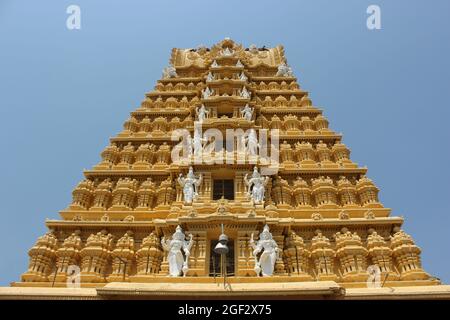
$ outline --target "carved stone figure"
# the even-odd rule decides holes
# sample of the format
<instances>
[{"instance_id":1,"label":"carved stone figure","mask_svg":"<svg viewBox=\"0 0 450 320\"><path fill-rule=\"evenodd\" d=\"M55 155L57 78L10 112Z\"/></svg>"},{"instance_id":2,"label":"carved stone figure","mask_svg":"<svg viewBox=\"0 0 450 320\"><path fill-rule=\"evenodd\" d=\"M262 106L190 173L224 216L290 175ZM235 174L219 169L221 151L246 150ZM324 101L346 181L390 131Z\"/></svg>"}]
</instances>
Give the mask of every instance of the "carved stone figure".
<instances>
[{"instance_id":1,"label":"carved stone figure","mask_svg":"<svg viewBox=\"0 0 450 320\"><path fill-rule=\"evenodd\" d=\"M293 76L293 72L291 67L290 67L285 63L284 62L279 65L278 66L278 70L276 74L277 77L291 77Z\"/></svg>"},{"instance_id":2,"label":"carved stone figure","mask_svg":"<svg viewBox=\"0 0 450 320\"><path fill-rule=\"evenodd\" d=\"M214 77L212 73L210 71L207 76L206 81L209 82L214 81Z\"/></svg>"},{"instance_id":3,"label":"carved stone figure","mask_svg":"<svg viewBox=\"0 0 450 320\"><path fill-rule=\"evenodd\" d=\"M248 79L248 77L244 74L246 73L242 72L241 73L239 76L239 80L243 81L247 81Z\"/></svg>"},{"instance_id":4,"label":"carved stone figure","mask_svg":"<svg viewBox=\"0 0 450 320\"><path fill-rule=\"evenodd\" d=\"M201 173L197 178L195 175L191 166L188 173L184 179L183 176L180 172L180 174L178 179L178 183L183 187L183 191L184 199L186 203L192 203L194 199L198 196L198 188L200 185L202 181L202 177Z\"/></svg>"},{"instance_id":5,"label":"carved stone figure","mask_svg":"<svg viewBox=\"0 0 450 320\"><path fill-rule=\"evenodd\" d=\"M185 241L185 235L182 230L180 226L177 226L176 231L172 236L172 240L166 240L164 236L161 240L161 244L164 250L168 251L168 255L167 259L169 264L169 276L176 277L180 276L182 273L184 277L189 270L188 263L190 254L190 250L193 244L193 237L191 233L189 236L189 241Z\"/></svg>"},{"instance_id":6,"label":"carved stone figure","mask_svg":"<svg viewBox=\"0 0 450 320\"><path fill-rule=\"evenodd\" d=\"M245 175L244 180L247 187L247 196L256 204L260 204L264 202L265 187L269 181L269 177L262 177L260 173L259 174L258 169L255 165L253 173L250 179L248 179L248 174Z\"/></svg>"},{"instance_id":7,"label":"carved stone figure","mask_svg":"<svg viewBox=\"0 0 450 320\"><path fill-rule=\"evenodd\" d=\"M249 106L250 105L246 104L245 107L240 110L242 118L243 118L248 121L251 121L252 119L254 109Z\"/></svg>"},{"instance_id":8,"label":"carved stone figure","mask_svg":"<svg viewBox=\"0 0 450 320\"><path fill-rule=\"evenodd\" d=\"M207 110L203 104L202 104L200 108L197 107L196 109L196 113L198 117L198 120L201 124L206 119L210 112L210 111Z\"/></svg>"},{"instance_id":9,"label":"carved stone figure","mask_svg":"<svg viewBox=\"0 0 450 320\"><path fill-rule=\"evenodd\" d=\"M258 276L262 273L262 276L272 276L277 258L279 258L280 251L276 242L272 237L272 234L270 233L268 225L266 224L261 234L260 235L259 240L255 243L253 238L254 234L251 235L250 244L254 250L253 254L255 257L255 265L254 269ZM259 258L259 260L257 256L262 250L262 253Z\"/></svg>"},{"instance_id":10,"label":"carved stone figure","mask_svg":"<svg viewBox=\"0 0 450 320\"><path fill-rule=\"evenodd\" d=\"M313 212L315 213L312 213L311 218L314 220L319 221L317 220L322 220L323 218L321 214L317 212Z\"/></svg>"},{"instance_id":11,"label":"carved stone figure","mask_svg":"<svg viewBox=\"0 0 450 320\"><path fill-rule=\"evenodd\" d=\"M258 49L256 45L255 44L251 44L249 47L249 52L253 54L257 54L258 53Z\"/></svg>"},{"instance_id":12,"label":"carved stone figure","mask_svg":"<svg viewBox=\"0 0 450 320\"><path fill-rule=\"evenodd\" d=\"M163 76L162 74L163 79L173 78L178 76L176 72L176 70L173 66L169 66L163 69Z\"/></svg>"},{"instance_id":13,"label":"carved stone figure","mask_svg":"<svg viewBox=\"0 0 450 320\"><path fill-rule=\"evenodd\" d=\"M183 153L183 157L185 161L186 160L193 155L194 150L194 146L193 139L190 134L187 134L185 140L185 148L186 154Z\"/></svg>"},{"instance_id":14,"label":"carved stone figure","mask_svg":"<svg viewBox=\"0 0 450 320\"><path fill-rule=\"evenodd\" d=\"M219 66L216 60L215 59L211 65L211 67L215 68L219 67Z\"/></svg>"},{"instance_id":15,"label":"carved stone figure","mask_svg":"<svg viewBox=\"0 0 450 320\"><path fill-rule=\"evenodd\" d=\"M240 97L246 99L250 99L251 97L251 92L248 91L246 87L243 87L243 88L240 93Z\"/></svg>"},{"instance_id":16,"label":"carved stone figure","mask_svg":"<svg viewBox=\"0 0 450 320\"><path fill-rule=\"evenodd\" d=\"M260 145L259 146L258 139L256 133L256 132L254 129L250 129L248 135L245 139L245 152L246 150L248 156L256 156L258 153L258 149Z\"/></svg>"},{"instance_id":17,"label":"carved stone figure","mask_svg":"<svg viewBox=\"0 0 450 320\"><path fill-rule=\"evenodd\" d=\"M202 138L201 132L197 130L195 130L194 133L194 137L192 141L193 149L195 158L196 157L200 157L202 155L203 149L203 145L205 141L206 143L206 139Z\"/></svg>"},{"instance_id":18,"label":"carved stone figure","mask_svg":"<svg viewBox=\"0 0 450 320\"><path fill-rule=\"evenodd\" d=\"M206 87L206 88L202 90L202 98L204 99L208 99L214 94L214 90L213 89L209 89L209 87Z\"/></svg>"},{"instance_id":19,"label":"carved stone figure","mask_svg":"<svg viewBox=\"0 0 450 320\"><path fill-rule=\"evenodd\" d=\"M222 56L227 57L229 57L233 55L234 54L233 50L230 50L227 46L222 52Z\"/></svg>"}]
</instances>

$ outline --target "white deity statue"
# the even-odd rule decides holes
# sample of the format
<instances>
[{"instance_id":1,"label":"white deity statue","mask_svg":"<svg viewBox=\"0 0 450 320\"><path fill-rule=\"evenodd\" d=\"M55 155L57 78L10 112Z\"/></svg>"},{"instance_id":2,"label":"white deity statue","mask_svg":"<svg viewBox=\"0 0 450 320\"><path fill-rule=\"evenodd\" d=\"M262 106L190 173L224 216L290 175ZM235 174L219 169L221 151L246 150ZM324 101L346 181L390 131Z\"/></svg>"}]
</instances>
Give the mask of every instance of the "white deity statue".
<instances>
[{"instance_id":1,"label":"white deity statue","mask_svg":"<svg viewBox=\"0 0 450 320\"><path fill-rule=\"evenodd\" d=\"M189 236L189 241L185 241L185 235L182 230L180 226L177 226L176 231L172 236L172 240L163 238L161 240L161 244L164 250L168 251L168 255L167 260L169 264L169 276L176 277L181 275L186 276L189 269L188 266L188 262L191 248L193 244L193 237L191 233ZM183 250L184 252L184 257L183 254Z\"/></svg>"},{"instance_id":2,"label":"white deity statue","mask_svg":"<svg viewBox=\"0 0 450 320\"><path fill-rule=\"evenodd\" d=\"M244 98L245 99L250 99L251 97L251 92L250 92L245 88L247 87L243 87L243 88L240 93L240 97Z\"/></svg>"},{"instance_id":3,"label":"white deity statue","mask_svg":"<svg viewBox=\"0 0 450 320\"><path fill-rule=\"evenodd\" d=\"M279 65L278 66L278 70L276 74L277 77L291 77L293 76L293 72L291 67L290 67L285 63L284 62Z\"/></svg>"},{"instance_id":4,"label":"white deity statue","mask_svg":"<svg viewBox=\"0 0 450 320\"><path fill-rule=\"evenodd\" d=\"M261 146L259 145L258 140L256 132L253 128L251 128L248 133L248 137L244 137L244 143L246 154L249 156L256 156L258 153L258 148Z\"/></svg>"},{"instance_id":5,"label":"white deity statue","mask_svg":"<svg viewBox=\"0 0 450 320\"><path fill-rule=\"evenodd\" d=\"M243 68L241 67L245 67L244 66L240 60L238 60L236 64L236 67Z\"/></svg>"},{"instance_id":6,"label":"white deity statue","mask_svg":"<svg viewBox=\"0 0 450 320\"><path fill-rule=\"evenodd\" d=\"M259 240L255 243L252 232L250 243L253 249L253 254L255 257L255 265L254 269L258 276L262 273L262 276L272 276L273 274L276 261L279 257L280 251L276 242L273 238L270 232L267 223L259 237ZM258 260L257 256L261 251L263 251Z\"/></svg>"},{"instance_id":7,"label":"white deity statue","mask_svg":"<svg viewBox=\"0 0 450 320\"><path fill-rule=\"evenodd\" d=\"M248 77L244 74L246 73L242 72L241 73L239 76L239 80L243 81L247 81L248 79Z\"/></svg>"},{"instance_id":8,"label":"white deity statue","mask_svg":"<svg viewBox=\"0 0 450 320\"><path fill-rule=\"evenodd\" d=\"M194 153L194 157L199 157L202 155L203 149L203 145L206 141L206 139L202 138L201 132L199 130L195 130L194 133L194 137L192 141Z\"/></svg>"},{"instance_id":9,"label":"white deity statue","mask_svg":"<svg viewBox=\"0 0 450 320\"><path fill-rule=\"evenodd\" d=\"M198 196L198 189L202 181L202 177L201 173L197 178L195 175L191 166L188 173L185 178L180 172L180 174L178 178L178 182L183 189L184 201L189 204L191 204Z\"/></svg>"},{"instance_id":10,"label":"white deity statue","mask_svg":"<svg viewBox=\"0 0 450 320\"><path fill-rule=\"evenodd\" d=\"M205 108L206 107L202 104L200 108L197 107L196 110L196 112L198 116L198 120L201 124L206 119L209 114L209 111Z\"/></svg>"},{"instance_id":11,"label":"white deity statue","mask_svg":"<svg viewBox=\"0 0 450 320\"><path fill-rule=\"evenodd\" d=\"M258 53L258 49L256 45L255 44L251 44L249 47L249 51L253 54L257 54Z\"/></svg>"},{"instance_id":12,"label":"white deity statue","mask_svg":"<svg viewBox=\"0 0 450 320\"><path fill-rule=\"evenodd\" d=\"M219 67L219 66L216 60L215 59L211 65L211 67L215 68Z\"/></svg>"},{"instance_id":13,"label":"white deity statue","mask_svg":"<svg viewBox=\"0 0 450 320\"><path fill-rule=\"evenodd\" d=\"M206 87L206 88L202 90L202 95L203 99L208 99L212 94L213 96L214 91L213 89L209 89L209 87Z\"/></svg>"},{"instance_id":14,"label":"white deity statue","mask_svg":"<svg viewBox=\"0 0 450 320\"><path fill-rule=\"evenodd\" d=\"M240 110L242 118L243 118L248 121L250 121L252 120L253 112L254 109L252 108L247 104L246 103L245 107Z\"/></svg>"},{"instance_id":15,"label":"white deity statue","mask_svg":"<svg viewBox=\"0 0 450 320\"><path fill-rule=\"evenodd\" d=\"M265 187L269 180L268 176L262 177L260 173L259 174L258 169L255 165L252 175L250 179L248 179L248 174L245 175L244 180L247 187L247 197L251 199L254 204L262 204L264 201Z\"/></svg>"},{"instance_id":16,"label":"white deity statue","mask_svg":"<svg viewBox=\"0 0 450 320\"><path fill-rule=\"evenodd\" d=\"M227 47L228 48L226 48L221 52L222 56L227 57L232 56L234 52Z\"/></svg>"},{"instance_id":17,"label":"white deity statue","mask_svg":"<svg viewBox=\"0 0 450 320\"><path fill-rule=\"evenodd\" d=\"M163 76L162 74L163 79L173 78L178 76L176 72L176 70L173 66L169 66L163 69Z\"/></svg>"},{"instance_id":18,"label":"white deity statue","mask_svg":"<svg viewBox=\"0 0 450 320\"><path fill-rule=\"evenodd\" d=\"M207 77L206 81L209 82L214 81L214 77L212 73L210 71L207 76Z\"/></svg>"},{"instance_id":19,"label":"white deity statue","mask_svg":"<svg viewBox=\"0 0 450 320\"><path fill-rule=\"evenodd\" d=\"M207 51L207 47L205 45L201 44L197 46L196 50L199 55L202 55L206 53Z\"/></svg>"}]
</instances>

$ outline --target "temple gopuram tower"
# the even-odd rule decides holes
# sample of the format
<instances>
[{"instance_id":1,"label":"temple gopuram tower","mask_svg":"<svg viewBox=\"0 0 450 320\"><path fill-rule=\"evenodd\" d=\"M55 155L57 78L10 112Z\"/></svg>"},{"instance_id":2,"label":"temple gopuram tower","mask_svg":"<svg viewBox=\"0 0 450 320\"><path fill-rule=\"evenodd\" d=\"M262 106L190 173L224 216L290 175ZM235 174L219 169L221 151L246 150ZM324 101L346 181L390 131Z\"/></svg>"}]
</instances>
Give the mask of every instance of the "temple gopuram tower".
<instances>
[{"instance_id":1,"label":"temple gopuram tower","mask_svg":"<svg viewBox=\"0 0 450 320\"><path fill-rule=\"evenodd\" d=\"M419 248L411 237L401 229L403 218L391 214L391 209L384 207L378 197L379 189L367 175L367 170L351 160L349 148L343 143L343 137L331 129L321 109L314 106L307 92L302 89L287 62L282 45L272 48L244 47L227 38L210 48L202 46L195 49L173 49L169 66L136 110L132 111L123 128L101 152L101 159L74 188L72 204L60 212L61 219L45 221L49 232L39 238L29 252L29 266L20 281L12 284L12 288L66 288L68 279L75 272L81 288L93 297L128 296L152 297L164 293L172 297L239 295L243 296L346 297L375 297L392 288L419 296L431 292L442 294L444 286L422 268ZM215 250L222 231L227 237L227 250L222 260ZM171 256L175 240L179 242L179 250ZM371 288L371 278L378 282L377 288Z\"/></svg>"}]
</instances>

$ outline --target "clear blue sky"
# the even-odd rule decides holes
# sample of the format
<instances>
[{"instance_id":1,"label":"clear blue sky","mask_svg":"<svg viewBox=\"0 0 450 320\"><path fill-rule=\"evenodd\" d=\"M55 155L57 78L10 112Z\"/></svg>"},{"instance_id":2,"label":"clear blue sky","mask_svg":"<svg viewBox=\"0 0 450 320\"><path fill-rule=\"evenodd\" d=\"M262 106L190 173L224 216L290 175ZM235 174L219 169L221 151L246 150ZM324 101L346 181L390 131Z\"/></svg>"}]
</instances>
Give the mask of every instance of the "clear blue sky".
<instances>
[{"instance_id":1,"label":"clear blue sky","mask_svg":"<svg viewBox=\"0 0 450 320\"><path fill-rule=\"evenodd\" d=\"M106 0L38 1L0 0L0 151L0 286L16 280L27 268L27 252L37 238L45 232L44 218L58 218L58 211L70 204L72 188L82 179L82 170L96 164L109 137L119 132L130 111L138 107L146 91L151 90L167 64L172 47L194 47L200 44L211 45L228 36L245 45L285 45L287 57L303 89L310 91L313 103L323 108L333 130L344 133L344 142L352 151L352 160L369 168L368 174L381 189L380 197L385 206L393 208L393 214L406 217L405 229L423 250L423 265L428 272L450 284L450 242L448 232L450 224L450 153L449 149L450 81L450 1L364 0L334 1L131 1ZM381 6L382 30L370 32L366 27L366 9L370 3ZM66 7L74 3L81 7L81 30L69 31L66 27Z\"/></svg>"}]
</instances>

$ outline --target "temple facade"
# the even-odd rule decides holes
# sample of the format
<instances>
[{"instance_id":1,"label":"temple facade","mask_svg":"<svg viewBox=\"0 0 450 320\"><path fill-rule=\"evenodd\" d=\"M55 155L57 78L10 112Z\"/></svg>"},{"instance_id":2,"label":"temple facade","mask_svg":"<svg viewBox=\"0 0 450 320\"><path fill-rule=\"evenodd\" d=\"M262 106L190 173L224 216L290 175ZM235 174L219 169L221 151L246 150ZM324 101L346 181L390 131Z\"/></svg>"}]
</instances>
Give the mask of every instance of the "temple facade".
<instances>
[{"instance_id":1,"label":"temple facade","mask_svg":"<svg viewBox=\"0 0 450 320\"><path fill-rule=\"evenodd\" d=\"M178 284L183 295L198 292L198 288L223 281L235 289L248 283L269 296L282 286L300 295L310 288L326 288L334 294L342 294L342 290L363 290L372 284L381 288L441 287L439 281L424 270L421 263L421 250L410 235L402 231L403 218L391 214L391 209L384 207L378 197L379 187L366 175L367 170L351 160L349 148L344 144L342 135L332 130L321 109L314 106L307 92L302 89L288 64L282 46L271 48L251 46L247 48L227 38L209 48L202 46L195 49L173 49L169 65L154 88L125 122L123 128L102 151L99 163L84 173L85 178L74 187L72 204L60 212L61 219L45 221L49 232L39 238L29 252L29 267L12 287L65 287L74 273L81 288L95 288L104 294L114 285L123 290L147 285L161 288L164 283ZM214 250L222 233L227 235L227 252L221 256Z\"/></svg>"}]
</instances>

